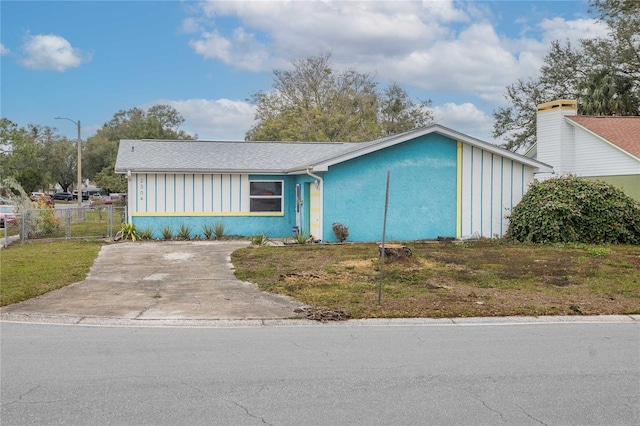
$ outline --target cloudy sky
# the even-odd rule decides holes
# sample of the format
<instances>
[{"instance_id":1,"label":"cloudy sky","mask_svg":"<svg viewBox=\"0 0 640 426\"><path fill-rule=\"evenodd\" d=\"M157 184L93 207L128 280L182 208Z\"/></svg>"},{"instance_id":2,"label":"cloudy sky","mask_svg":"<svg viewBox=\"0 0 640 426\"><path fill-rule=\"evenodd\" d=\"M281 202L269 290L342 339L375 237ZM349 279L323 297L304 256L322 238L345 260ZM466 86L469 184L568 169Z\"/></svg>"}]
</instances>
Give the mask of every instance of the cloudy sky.
<instances>
[{"instance_id":1,"label":"cloudy sky","mask_svg":"<svg viewBox=\"0 0 640 426\"><path fill-rule=\"evenodd\" d=\"M394 82L401 83L415 100L431 99L439 123L492 143L492 111L504 103L505 86L520 78L534 77L551 40L572 40L603 35L605 29L589 15L587 1L398 1L390 2L356 1L104 1L1 1L1 115L23 126L29 123L52 126L71 139L78 133L73 123L54 120L57 115L82 121L82 138L89 137L119 110L164 103L174 106L187 120L181 129L198 134L200 139L241 140L253 122L253 107L247 100L253 92L271 88L272 70L290 67L290 61L330 52L336 68L353 68L363 73L372 73L381 86Z\"/></svg>"}]
</instances>

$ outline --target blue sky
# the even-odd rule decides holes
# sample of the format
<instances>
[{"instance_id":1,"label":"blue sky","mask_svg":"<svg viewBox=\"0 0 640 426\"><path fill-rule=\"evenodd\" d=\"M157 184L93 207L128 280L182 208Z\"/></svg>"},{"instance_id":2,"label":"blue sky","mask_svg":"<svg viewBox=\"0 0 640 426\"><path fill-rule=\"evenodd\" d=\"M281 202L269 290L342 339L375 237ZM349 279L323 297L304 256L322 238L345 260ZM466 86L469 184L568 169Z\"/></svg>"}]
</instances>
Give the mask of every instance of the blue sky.
<instances>
[{"instance_id":1,"label":"blue sky","mask_svg":"<svg viewBox=\"0 0 640 426\"><path fill-rule=\"evenodd\" d=\"M416 99L432 99L435 116L441 124L491 142L492 110L504 104L503 90L508 83L535 76L551 40L571 40L604 35L606 29L589 15L587 1L459 1L389 2L232 1L222 2L162 1L11 1L1 0L0 79L1 115L22 126L31 123L56 127L62 135L75 139L77 131L73 123L52 119L58 115L81 121L83 140L92 135L119 110L164 103L173 106L187 119L181 129L198 134L200 139L241 140L253 122L253 107L247 100L254 91L271 89L272 70L287 68L292 61L331 51L334 66L372 73L381 86L396 80Z\"/></svg>"}]
</instances>

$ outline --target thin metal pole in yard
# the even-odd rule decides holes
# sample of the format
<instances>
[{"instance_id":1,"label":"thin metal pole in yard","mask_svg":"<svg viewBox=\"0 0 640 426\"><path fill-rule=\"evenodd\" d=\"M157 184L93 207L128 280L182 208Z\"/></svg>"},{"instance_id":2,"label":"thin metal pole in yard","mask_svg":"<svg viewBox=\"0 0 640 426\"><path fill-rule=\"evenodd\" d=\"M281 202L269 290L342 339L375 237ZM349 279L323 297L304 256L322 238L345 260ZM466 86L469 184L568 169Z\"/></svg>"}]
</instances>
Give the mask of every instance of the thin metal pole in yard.
<instances>
[{"instance_id":1,"label":"thin metal pole in yard","mask_svg":"<svg viewBox=\"0 0 640 426\"><path fill-rule=\"evenodd\" d=\"M389 190L390 174L390 170L388 170L387 173L386 190L384 210L383 228L382 237L382 246L380 260L380 280L378 292L378 305L381 305L382 291L382 287L384 276L384 269L385 249L386 227L388 206Z\"/></svg>"},{"instance_id":2,"label":"thin metal pole in yard","mask_svg":"<svg viewBox=\"0 0 640 426\"><path fill-rule=\"evenodd\" d=\"M25 234L26 228L25 224L28 216L26 211L21 212L21 229L20 233L21 237L21 244L24 244L25 242L26 235Z\"/></svg>"}]
</instances>

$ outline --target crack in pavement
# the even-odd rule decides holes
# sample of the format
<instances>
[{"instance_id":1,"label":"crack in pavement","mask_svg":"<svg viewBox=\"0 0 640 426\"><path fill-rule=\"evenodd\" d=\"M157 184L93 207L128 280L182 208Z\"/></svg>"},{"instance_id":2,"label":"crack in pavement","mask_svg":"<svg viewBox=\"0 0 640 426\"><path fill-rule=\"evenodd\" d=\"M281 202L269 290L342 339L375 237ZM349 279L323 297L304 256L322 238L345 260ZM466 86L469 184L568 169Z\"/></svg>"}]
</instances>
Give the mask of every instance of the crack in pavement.
<instances>
[{"instance_id":1,"label":"crack in pavement","mask_svg":"<svg viewBox=\"0 0 640 426\"><path fill-rule=\"evenodd\" d=\"M537 418L529 413L521 406L517 404L516 405L517 407L521 409L521 410L526 416L539 423L545 426L550 426L541 420Z\"/></svg>"},{"instance_id":2,"label":"crack in pavement","mask_svg":"<svg viewBox=\"0 0 640 426\"><path fill-rule=\"evenodd\" d=\"M247 415L251 417L261 421L262 423L270 426L274 426L274 425L268 422L263 418L255 415L249 411L246 407L239 403L235 401L231 400L225 400L235 405L245 411Z\"/></svg>"},{"instance_id":3,"label":"crack in pavement","mask_svg":"<svg viewBox=\"0 0 640 426\"><path fill-rule=\"evenodd\" d=\"M154 299L154 303L151 304L140 311L134 318L135 319L140 319L142 315L144 315L146 312L155 307L159 304L161 296L160 291L162 284L160 280L156 281L156 293L154 296L150 296Z\"/></svg>"},{"instance_id":4,"label":"crack in pavement","mask_svg":"<svg viewBox=\"0 0 640 426\"><path fill-rule=\"evenodd\" d=\"M328 352L303 346L291 340L285 339L285 341L287 341L297 347L307 350L311 351L318 352L326 356L328 356L331 354Z\"/></svg>"},{"instance_id":5,"label":"crack in pavement","mask_svg":"<svg viewBox=\"0 0 640 426\"><path fill-rule=\"evenodd\" d=\"M0 406L7 406L18 402L22 400L22 398L27 396L29 394L42 386L43 385L38 385L30 389L26 392L18 396L17 399L15 399L9 402L0 404Z\"/></svg>"},{"instance_id":6,"label":"crack in pavement","mask_svg":"<svg viewBox=\"0 0 640 426\"><path fill-rule=\"evenodd\" d=\"M496 413L499 416L502 421L508 424L509 423L502 413L488 405L481 396L475 393L468 389L462 389L466 392L473 396L479 401L483 404L482 405L492 412Z\"/></svg>"}]
</instances>

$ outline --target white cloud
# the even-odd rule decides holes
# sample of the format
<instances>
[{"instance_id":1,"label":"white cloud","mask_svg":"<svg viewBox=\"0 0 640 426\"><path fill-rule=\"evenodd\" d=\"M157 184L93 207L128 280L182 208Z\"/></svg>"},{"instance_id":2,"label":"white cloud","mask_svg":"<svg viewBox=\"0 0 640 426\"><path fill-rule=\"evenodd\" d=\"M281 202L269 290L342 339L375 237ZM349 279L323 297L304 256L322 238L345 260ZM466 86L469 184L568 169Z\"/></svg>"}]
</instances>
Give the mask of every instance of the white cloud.
<instances>
[{"instance_id":1,"label":"white cloud","mask_svg":"<svg viewBox=\"0 0 640 426\"><path fill-rule=\"evenodd\" d=\"M242 28L236 28L229 39L224 37L216 30L209 32L203 32L200 39L196 40L190 40L189 44L194 50L197 53L208 59L218 59L226 63L232 63L237 67L253 71L259 71L263 69L267 59L266 49L264 45L258 42L255 38L253 34L248 33ZM238 51L242 52L240 55Z\"/></svg>"},{"instance_id":2,"label":"white cloud","mask_svg":"<svg viewBox=\"0 0 640 426\"><path fill-rule=\"evenodd\" d=\"M555 40L561 40L559 41L569 40L574 44L578 43L580 39L589 38L603 37L607 35L607 28L605 24L592 19L586 19L566 20L559 17L555 17L551 19L543 19L539 26L543 33L543 41L548 42Z\"/></svg>"},{"instance_id":3,"label":"white cloud","mask_svg":"<svg viewBox=\"0 0 640 426\"><path fill-rule=\"evenodd\" d=\"M254 123L255 107L246 102L223 99L211 100L203 99L171 100L159 99L143 107L160 104L169 105L176 109L185 119L182 129L192 134L198 134L199 140L244 140L245 134ZM492 125L490 117L472 103L447 103L432 107L435 118L439 124L480 139L491 142Z\"/></svg>"},{"instance_id":4,"label":"white cloud","mask_svg":"<svg viewBox=\"0 0 640 426\"><path fill-rule=\"evenodd\" d=\"M196 33L203 30L202 26L197 18L190 17L183 20L181 28L180 27L181 32L190 34L192 33Z\"/></svg>"},{"instance_id":5,"label":"white cloud","mask_svg":"<svg viewBox=\"0 0 640 426\"><path fill-rule=\"evenodd\" d=\"M493 142L492 133L493 129L491 119L486 113L471 103L464 103L460 104L450 103L432 107L434 116L438 124L480 139L489 142Z\"/></svg>"},{"instance_id":6,"label":"white cloud","mask_svg":"<svg viewBox=\"0 0 640 426\"><path fill-rule=\"evenodd\" d=\"M4 46L4 44L0 43L0 56L2 56L10 54L12 52L9 49Z\"/></svg>"},{"instance_id":7,"label":"white cloud","mask_svg":"<svg viewBox=\"0 0 640 426\"><path fill-rule=\"evenodd\" d=\"M332 50L336 59L351 63L359 57L385 55L387 59L409 53L416 42L428 43L449 30L439 23L467 20L466 15L449 1L429 2L293 2L280 1L276 2L202 2L202 14L209 19L210 31L201 31L199 37L189 42L196 52L208 58L215 58L235 67L253 70L269 70L294 58L302 58ZM242 24L232 30L223 31L217 20L223 17L237 17ZM193 28L192 16L183 21L183 27Z\"/></svg>"},{"instance_id":8,"label":"white cloud","mask_svg":"<svg viewBox=\"0 0 640 426\"><path fill-rule=\"evenodd\" d=\"M192 134L197 133L200 140L244 140L245 134L254 123L255 108L246 102L223 99L212 100L204 99L170 100L161 99L153 102L148 105L164 104L174 107L185 119L182 129Z\"/></svg>"},{"instance_id":9,"label":"white cloud","mask_svg":"<svg viewBox=\"0 0 640 426\"><path fill-rule=\"evenodd\" d=\"M63 72L70 68L78 67L83 62L88 62L91 58L87 55L83 55L81 51L73 47L65 38L55 35L36 35L32 36L28 36L22 47L25 56L18 61L25 67L38 70L51 70Z\"/></svg>"},{"instance_id":10,"label":"white cloud","mask_svg":"<svg viewBox=\"0 0 640 426\"><path fill-rule=\"evenodd\" d=\"M498 32L489 8L472 2L436 1L407 2L329 1L320 2L271 1L267 2L225 2L213 1L201 3L197 15L185 19L182 26L198 33L189 43L195 52L206 58L219 60L234 67L254 71L268 71L289 66L290 60L304 58L328 51L332 52L334 63L340 67L353 67L362 72L374 72L382 82L395 81L437 92L470 94L497 105L503 102L504 87L519 78L535 76L551 40L572 40L575 44L581 38L605 35L605 27L591 19L546 18L534 24L523 21L520 25L527 25L527 32L506 35ZM232 28L224 18L232 18Z\"/></svg>"}]
</instances>

